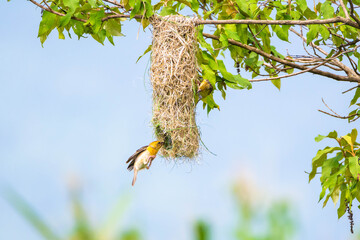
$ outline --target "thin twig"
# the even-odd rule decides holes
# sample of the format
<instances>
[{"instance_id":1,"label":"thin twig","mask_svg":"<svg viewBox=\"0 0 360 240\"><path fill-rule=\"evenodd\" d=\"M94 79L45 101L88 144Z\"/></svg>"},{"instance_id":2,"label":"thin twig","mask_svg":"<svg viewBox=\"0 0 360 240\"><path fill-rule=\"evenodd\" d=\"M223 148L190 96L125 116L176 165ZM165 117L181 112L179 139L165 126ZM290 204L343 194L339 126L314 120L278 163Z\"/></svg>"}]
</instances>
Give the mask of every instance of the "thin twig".
<instances>
[{"instance_id":1,"label":"thin twig","mask_svg":"<svg viewBox=\"0 0 360 240\"><path fill-rule=\"evenodd\" d=\"M267 26L268 25L264 25L264 27L257 33L256 33L254 37L257 37Z\"/></svg>"},{"instance_id":2,"label":"thin twig","mask_svg":"<svg viewBox=\"0 0 360 240\"><path fill-rule=\"evenodd\" d=\"M350 5L350 13L351 17L355 20L358 25L359 27L360 25L360 21L356 16L354 13L354 8L352 0L348 0L348 1Z\"/></svg>"},{"instance_id":3,"label":"thin twig","mask_svg":"<svg viewBox=\"0 0 360 240\"><path fill-rule=\"evenodd\" d=\"M323 98L322 97L322 101L327 108L332 112L339 117L341 116L338 114L329 107L325 102Z\"/></svg>"},{"instance_id":4,"label":"thin twig","mask_svg":"<svg viewBox=\"0 0 360 240\"><path fill-rule=\"evenodd\" d=\"M323 65L328 61L331 61L331 59L327 59L327 61L325 61L311 68L308 68L304 70L294 73L283 76L282 76L271 78L255 79L249 80L249 82L256 82L265 81L274 80L278 79L291 77L297 75L307 72L308 72L319 67Z\"/></svg>"},{"instance_id":5,"label":"thin twig","mask_svg":"<svg viewBox=\"0 0 360 240\"><path fill-rule=\"evenodd\" d=\"M344 12L346 18L349 19L350 19L350 17L348 12L343 2L343 0L339 0L341 6Z\"/></svg>"},{"instance_id":6,"label":"thin twig","mask_svg":"<svg viewBox=\"0 0 360 240\"><path fill-rule=\"evenodd\" d=\"M360 85L358 85L356 86L351 88L341 93L343 94L348 92L352 90L360 87Z\"/></svg>"},{"instance_id":7,"label":"thin twig","mask_svg":"<svg viewBox=\"0 0 360 240\"><path fill-rule=\"evenodd\" d=\"M335 114L332 114L319 109L318 111L333 117L342 119L346 119L351 118L357 116L358 116L358 118L351 120L353 121L357 120L360 117L359 114L356 113L351 115L345 116L341 116L331 109L325 102L323 98L322 97L322 101L327 108L332 112Z\"/></svg>"},{"instance_id":8,"label":"thin twig","mask_svg":"<svg viewBox=\"0 0 360 240\"><path fill-rule=\"evenodd\" d=\"M333 63L335 66L339 67L344 70L349 77L357 77L357 74L351 69L342 63L337 59L335 59L329 63ZM318 46L310 42L310 45L317 49L323 54L326 56L328 55L328 53ZM301 38L306 42L306 38L295 30L295 29L292 28L288 29L291 31Z\"/></svg>"},{"instance_id":9,"label":"thin twig","mask_svg":"<svg viewBox=\"0 0 360 240\"><path fill-rule=\"evenodd\" d=\"M37 6L44 10L52 13L59 16L65 16L65 14L63 14L53 10L53 9L45 7L37 2L33 0L28 0ZM72 17L70 18L78 21L85 22L87 21L85 19L81 19L76 17Z\"/></svg>"},{"instance_id":10,"label":"thin twig","mask_svg":"<svg viewBox=\"0 0 360 240\"><path fill-rule=\"evenodd\" d=\"M102 1L110 3L116 6L121 8L125 8L126 7L115 0L104 0Z\"/></svg>"}]
</instances>

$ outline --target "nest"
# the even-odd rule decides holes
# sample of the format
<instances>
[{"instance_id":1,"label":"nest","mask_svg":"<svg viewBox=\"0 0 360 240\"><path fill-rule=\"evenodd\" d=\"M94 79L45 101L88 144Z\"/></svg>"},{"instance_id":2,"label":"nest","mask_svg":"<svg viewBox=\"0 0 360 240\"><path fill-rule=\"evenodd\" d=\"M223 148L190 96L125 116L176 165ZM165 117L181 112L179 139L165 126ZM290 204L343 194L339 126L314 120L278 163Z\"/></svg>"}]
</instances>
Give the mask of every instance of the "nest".
<instances>
[{"instance_id":1,"label":"nest","mask_svg":"<svg viewBox=\"0 0 360 240\"><path fill-rule=\"evenodd\" d=\"M188 158L193 159L198 155L199 149L199 131L196 124L195 116L196 105L194 97L193 82L198 80L196 52L197 51L196 36L196 30L193 18L172 15L164 17L154 17L150 20L153 27L153 33L150 76L153 89L153 113L152 122L157 139L165 141L165 145L160 152L163 157L172 159L177 158Z\"/></svg>"}]
</instances>

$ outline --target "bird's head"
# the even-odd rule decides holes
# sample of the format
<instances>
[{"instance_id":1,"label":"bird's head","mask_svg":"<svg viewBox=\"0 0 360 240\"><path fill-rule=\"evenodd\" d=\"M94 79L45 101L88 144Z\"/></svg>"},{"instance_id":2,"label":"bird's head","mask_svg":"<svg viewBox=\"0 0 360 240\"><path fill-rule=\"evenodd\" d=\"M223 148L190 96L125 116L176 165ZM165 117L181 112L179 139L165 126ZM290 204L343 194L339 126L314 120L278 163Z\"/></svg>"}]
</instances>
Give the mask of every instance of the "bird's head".
<instances>
[{"instance_id":1,"label":"bird's head","mask_svg":"<svg viewBox=\"0 0 360 240\"><path fill-rule=\"evenodd\" d=\"M149 148L147 148L152 155L156 155L157 153L163 145L164 143L165 142L157 141L153 141L155 142L151 142L148 147Z\"/></svg>"}]
</instances>

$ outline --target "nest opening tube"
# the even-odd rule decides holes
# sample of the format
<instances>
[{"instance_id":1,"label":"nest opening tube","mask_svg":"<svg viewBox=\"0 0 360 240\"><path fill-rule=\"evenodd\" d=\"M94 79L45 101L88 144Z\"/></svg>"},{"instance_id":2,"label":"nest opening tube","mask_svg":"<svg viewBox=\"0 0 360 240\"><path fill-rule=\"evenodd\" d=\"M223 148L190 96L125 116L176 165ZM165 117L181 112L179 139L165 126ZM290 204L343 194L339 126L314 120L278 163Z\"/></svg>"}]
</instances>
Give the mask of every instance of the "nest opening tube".
<instances>
[{"instance_id":1,"label":"nest opening tube","mask_svg":"<svg viewBox=\"0 0 360 240\"><path fill-rule=\"evenodd\" d=\"M151 59L150 78L153 90L153 111L152 122L157 139L166 142L160 153L164 157L170 159L195 159L199 153L199 130L196 124L196 105L194 97L193 82L198 79L196 54L197 48L196 38L195 19L176 15L161 17L154 16L150 19L153 29L152 50Z\"/></svg>"}]
</instances>

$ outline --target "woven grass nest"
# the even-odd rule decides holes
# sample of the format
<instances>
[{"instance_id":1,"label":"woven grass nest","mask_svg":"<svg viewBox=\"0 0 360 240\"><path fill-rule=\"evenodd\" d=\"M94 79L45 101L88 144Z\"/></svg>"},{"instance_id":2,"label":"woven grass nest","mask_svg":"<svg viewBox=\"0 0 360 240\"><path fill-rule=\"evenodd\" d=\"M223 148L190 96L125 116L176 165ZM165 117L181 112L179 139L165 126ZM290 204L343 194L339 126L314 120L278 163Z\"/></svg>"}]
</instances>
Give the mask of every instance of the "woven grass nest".
<instances>
[{"instance_id":1,"label":"woven grass nest","mask_svg":"<svg viewBox=\"0 0 360 240\"><path fill-rule=\"evenodd\" d=\"M151 60L150 77L153 90L153 111L152 122L155 134L158 140L165 141L165 145L160 152L162 156L169 159L194 159L198 156L199 150L199 130L196 124L195 116L196 114L196 104L194 98L193 82L198 80L196 53L197 49L194 19L176 15L162 17L151 17L151 22L153 29L152 49Z\"/></svg>"}]
</instances>

